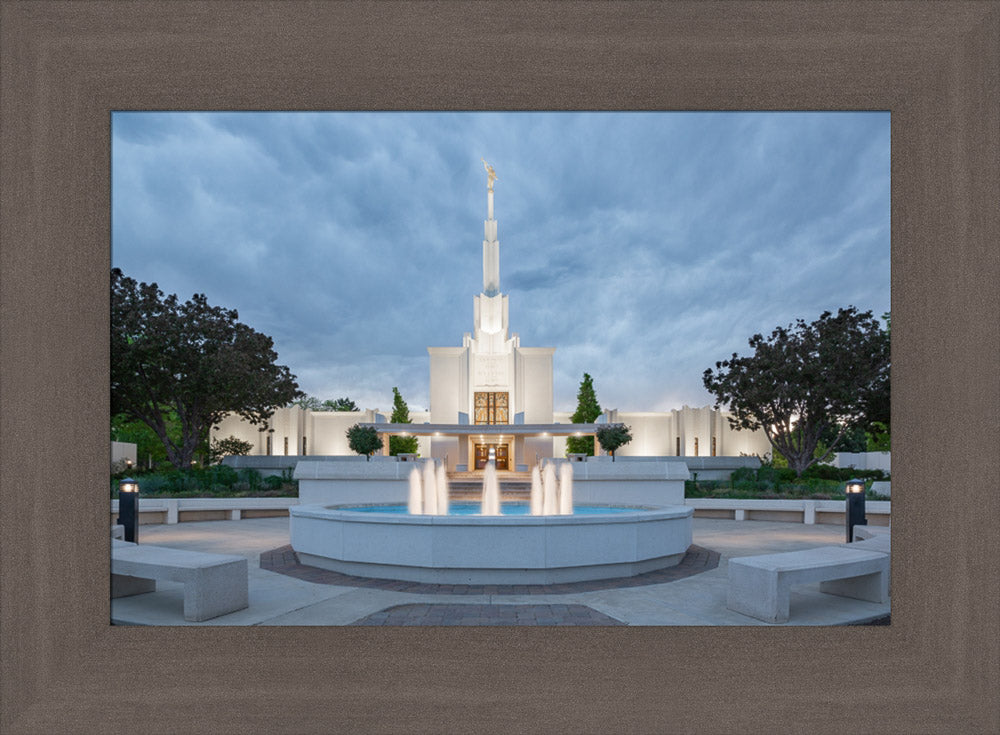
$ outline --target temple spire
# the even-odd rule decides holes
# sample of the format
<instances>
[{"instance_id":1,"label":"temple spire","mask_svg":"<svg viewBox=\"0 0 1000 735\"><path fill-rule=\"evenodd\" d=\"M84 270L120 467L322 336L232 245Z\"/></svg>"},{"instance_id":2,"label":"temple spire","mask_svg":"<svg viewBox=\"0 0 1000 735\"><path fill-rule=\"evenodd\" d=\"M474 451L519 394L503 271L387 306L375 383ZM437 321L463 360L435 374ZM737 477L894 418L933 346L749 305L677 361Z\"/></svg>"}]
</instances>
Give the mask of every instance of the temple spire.
<instances>
[{"instance_id":1,"label":"temple spire","mask_svg":"<svg viewBox=\"0 0 1000 735\"><path fill-rule=\"evenodd\" d=\"M488 219L493 221L494 217L493 197L494 189L494 182L497 178L494 168L481 158L481 160L488 175Z\"/></svg>"},{"instance_id":2,"label":"temple spire","mask_svg":"<svg viewBox=\"0 0 1000 735\"><path fill-rule=\"evenodd\" d=\"M481 159L488 176L488 217L484 224L483 259L483 293L488 296L495 296L500 292L499 285L499 243L497 239L497 223L494 217L494 182L498 179L494 168L483 159Z\"/></svg>"}]
</instances>

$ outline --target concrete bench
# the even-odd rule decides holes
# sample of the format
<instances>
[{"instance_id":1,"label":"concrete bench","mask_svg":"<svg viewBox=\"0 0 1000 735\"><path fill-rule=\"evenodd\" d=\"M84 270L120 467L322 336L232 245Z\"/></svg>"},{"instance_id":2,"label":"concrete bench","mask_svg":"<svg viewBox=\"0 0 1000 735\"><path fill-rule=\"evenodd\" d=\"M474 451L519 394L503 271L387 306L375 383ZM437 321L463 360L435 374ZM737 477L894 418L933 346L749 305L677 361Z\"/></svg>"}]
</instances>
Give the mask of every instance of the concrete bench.
<instances>
[{"instance_id":1,"label":"concrete bench","mask_svg":"<svg viewBox=\"0 0 1000 735\"><path fill-rule=\"evenodd\" d=\"M846 548L877 551L887 554L891 554L891 536L888 534L878 534L859 539L858 534L855 534L855 542L839 544L841 547Z\"/></svg>"},{"instance_id":2,"label":"concrete bench","mask_svg":"<svg viewBox=\"0 0 1000 735\"><path fill-rule=\"evenodd\" d=\"M887 554L891 557L891 536L889 528L883 527L870 527L860 525L855 527L853 534L855 541L840 545L847 548L875 551ZM887 590L891 597L891 578Z\"/></svg>"},{"instance_id":3,"label":"concrete bench","mask_svg":"<svg viewBox=\"0 0 1000 735\"><path fill-rule=\"evenodd\" d=\"M881 603L888 602L889 556L878 551L832 546L791 552L735 558L728 561L729 579L727 607L737 612L771 623L787 622L789 616L790 587L795 584L819 582L821 592Z\"/></svg>"},{"instance_id":4,"label":"concrete bench","mask_svg":"<svg viewBox=\"0 0 1000 735\"><path fill-rule=\"evenodd\" d=\"M883 538L887 539L891 537L891 528L884 526L871 526L862 524L854 526L853 531L853 541L855 542L873 539L874 538Z\"/></svg>"},{"instance_id":5,"label":"concrete bench","mask_svg":"<svg viewBox=\"0 0 1000 735\"><path fill-rule=\"evenodd\" d=\"M184 618L188 621L199 622L248 607L248 560L239 556L223 555L136 544L112 539L111 581L113 598L121 597L155 591L157 579L184 583Z\"/></svg>"}]
</instances>

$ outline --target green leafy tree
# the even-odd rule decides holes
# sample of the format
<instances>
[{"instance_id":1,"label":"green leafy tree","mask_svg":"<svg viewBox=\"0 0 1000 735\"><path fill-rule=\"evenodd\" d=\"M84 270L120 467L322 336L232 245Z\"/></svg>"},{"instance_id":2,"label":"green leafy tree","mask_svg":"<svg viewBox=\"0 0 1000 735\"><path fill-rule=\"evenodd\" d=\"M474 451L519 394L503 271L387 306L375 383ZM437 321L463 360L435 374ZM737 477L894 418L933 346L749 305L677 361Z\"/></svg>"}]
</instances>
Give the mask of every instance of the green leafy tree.
<instances>
[{"instance_id":1,"label":"green leafy tree","mask_svg":"<svg viewBox=\"0 0 1000 735\"><path fill-rule=\"evenodd\" d=\"M881 422L875 421L870 425L870 429L866 434L867 442L866 451L874 452L877 451L891 451L891 437L888 425Z\"/></svg>"},{"instance_id":2,"label":"green leafy tree","mask_svg":"<svg viewBox=\"0 0 1000 735\"><path fill-rule=\"evenodd\" d=\"M322 402L317 398L313 396L304 395L296 400L291 401L290 405L298 406L305 410L318 411L324 410Z\"/></svg>"},{"instance_id":3,"label":"green leafy tree","mask_svg":"<svg viewBox=\"0 0 1000 735\"><path fill-rule=\"evenodd\" d=\"M876 441L880 445L888 446L891 429L890 382L888 369L879 380L873 383L863 394L866 423L864 427L869 435L879 437ZM881 316L885 323L884 333L886 343L890 342L891 332L891 312L886 312Z\"/></svg>"},{"instance_id":4,"label":"green leafy tree","mask_svg":"<svg viewBox=\"0 0 1000 735\"><path fill-rule=\"evenodd\" d=\"M630 431L630 427L620 423L601 425L596 431L595 435L602 448L610 454L613 462L615 460L615 451L630 442L632 438Z\"/></svg>"},{"instance_id":5,"label":"green leafy tree","mask_svg":"<svg viewBox=\"0 0 1000 735\"><path fill-rule=\"evenodd\" d=\"M389 436L389 453L393 456L400 454L413 454L418 452L418 438L413 436ZM403 399L397 387L393 387L393 409L390 419L390 423L407 424L411 423L407 404Z\"/></svg>"},{"instance_id":6,"label":"green leafy tree","mask_svg":"<svg viewBox=\"0 0 1000 735\"><path fill-rule=\"evenodd\" d=\"M601 409L598 403L591 376L585 372L577 394L578 404L576 410L571 417L572 423L593 423L601 413ZM594 455L594 436L574 437L567 437L566 443L567 453Z\"/></svg>"},{"instance_id":7,"label":"green leafy tree","mask_svg":"<svg viewBox=\"0 0 1000 735\"><path fill-rule=\"evenodd\" d=\"M163 443L168 460L179 469L189 468L196 450L206 445L210 427L219 423L226 414L235 413L254 424L265 422L277 407L286 405L302 395L287 367L276 365L272 339L237 321L238 312L209 305L205 296L198 293L182 304L175 295L165 296L155 284L138 283L115 268L111 274L111 413L146 423ZM179 433L172 435L167 423L171 411L176 417Z\"/></svg>"},{"instance_id":8,"label":"green leafy tree","mask_svg":"<svg viewBox=\"0 0 1000 735\"><path fill-rule=\"evenodd\" d=\"M333 400L329 399L322 401L314 396L303 396L302 398L292 401L291 405L296 405L304 409L319 412L339 411L352 412L360 411L359 407L351 399L344 397Z\"/></svg>"},{"instance_id":9,"label":"green leafy tree","mask_svg":"<svg viewBox=\"0 0 1000 735\"><path fill-rule=\"evenodd\" d=\"M847 430L867 424L870 405L867 396L881 385L887 389L890 362L889 337L870 312L859 313L853 306L834 314L825 311L815 322L807 323L800 319L787 327L777 327L767 339L758 333L749 339L749 346L754 350L753 355L717 362L715 371L707 369L702 377L706 389L715 396L717 409L724 405L731 412L730 423L733 429L763 430L774 449L784 457L799 476L811 465L833 453ZM816 449L822 435L832 425L838 427L823 456L816 457Z\"/></svg>"},{"instance_id":10,"label":"green leafy tree","mask_svg":"<svg viewBox=\"0 0 1000 735\"><path fill-rule=\"evenodd\" d=\"M137 463L136 470L140 470L159 465L168 461L166 451L163 443L153 430L144 422L131 418L123 414L112 416L111 423L111 441L127 442L136 444ZM175 417L168 412L164 417L165 427L170 436L178 441L180 435L179 428Z\"/></svg>"},{"instance_id":11,"label":"green leafy tree","mask_svg":"<svg viewBox=\"0 0 1000 735\"><path fill-rule=\"evenodd\" d=\"M247 456L253 448L253 444L248 441L242 440L234 436L230 436L221 440L213 438L208 453L208 459L209 463L214 464L220 461L225 456Z\"/></svg>"},{"instance_id":12,"label":"green leafy tree","mask_svg":"<svg viewBox=\"0 0 1000 735\"><path fill-rule=\"evenodd\" d=\"M342 412L356 412L360 410L353 400L346 397L342 397L334 400L325 400L322 404L324 410Z\"/></svg>"},{"instance_id":13,"label":"green leafy tree","mask_svg":"<svg viewBox=\"0 0 1000 735\"><path fill-rule=\"evenodd\" d=\"M346 432L350 449L358 454L366 455L366 461L370 461L370 456L383 448L383 441L374 427L367 427L356 424Z\"/></svg>"},{"instance_id":14,"label":"green leafy tree","mask_svg":"<svg viewBox=\"0 0 1000 735\"><path fill-rule=\"evenodd\" d=\"M817 449L819 456L825 455L827 450L840 434L840 438L836 452L867 452L867 437L865 429L860 426L843 427L834 423L828 425L821 434Z\"/></svg>"}]
</instances>

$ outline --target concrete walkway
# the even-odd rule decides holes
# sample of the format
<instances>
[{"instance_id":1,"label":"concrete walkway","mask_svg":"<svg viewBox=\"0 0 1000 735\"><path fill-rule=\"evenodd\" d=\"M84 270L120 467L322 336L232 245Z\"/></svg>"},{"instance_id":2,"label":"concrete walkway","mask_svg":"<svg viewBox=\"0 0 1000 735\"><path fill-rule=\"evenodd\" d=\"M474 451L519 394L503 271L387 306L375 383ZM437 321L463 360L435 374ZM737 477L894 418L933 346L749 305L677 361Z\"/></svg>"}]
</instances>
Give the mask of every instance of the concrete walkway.
<instances>
[{"instance_id":1,"label":"concrete walkway","mask_svg":"<svg viewBox=\"0 0 1000 735\"><path fill-rule=\"evenodd\" d=\"M162 625L563 625L768 625L726 609L728 558L789 551L844 542L842 526L694 518L693 544L721 553L718 568L666 583L556 594L426 594L332 584L320 584L261 569L260 554L289 544L288 518L263 518L237 521L213 521L139 527L139 543L247 557L249 569L249 608L197 624L183 620L183 589L181 584L161 582L156 592L112 600L112 622L119 624ZM824 594L813 584L792 588L789 625L835 625L870 621L888 615L890 606Z\"/></svg>"}]
</instances>

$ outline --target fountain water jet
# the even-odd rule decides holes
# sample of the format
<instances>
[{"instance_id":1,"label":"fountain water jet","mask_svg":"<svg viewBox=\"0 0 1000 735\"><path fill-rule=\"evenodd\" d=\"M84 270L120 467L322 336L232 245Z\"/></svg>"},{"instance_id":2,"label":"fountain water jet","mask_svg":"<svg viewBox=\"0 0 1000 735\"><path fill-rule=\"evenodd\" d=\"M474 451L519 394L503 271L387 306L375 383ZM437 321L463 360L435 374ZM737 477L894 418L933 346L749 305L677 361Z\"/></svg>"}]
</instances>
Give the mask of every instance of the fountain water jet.
<instances>
[{"instance_id":1,"label":"fountain water jet","mask_svg":"<svg viewBox=\"0 0 1000 735\"><path fill-rule=\"evenodd\" d=\"M409 476L409 487L408 508L410 515L419 515L423 513L423 504L420 471L414 466Z\"/></svg>"},{"instance_id":2,"label":"fountain water jet","mask_svg":"<svg viewBox=\"0 0 1000 735\"><path fill-rule=\"evenodd\" d=\"M559 474L559 514L564 515L573 515L573 467L567 462L561 464Z\"/></svg>"},{"instance_id":3,"label":"fountain water jet","mask_svg":"<svg viewBox=\"0 0 1000 735\"><path fill-rule=\"evenodd\" d=\"M487 515L492 516L501 515L500 510L500 499L499 484L496 467L494 461L490 461L485 465L482 498L481 515Z\"/></svg>"},{"instance_id":4,"label":"fountain water jet","mask_svg":"<svg viewBox=\"0 0 1000 735\"><path fill-rule=\"evenodd\" d=\"M543 494L541 474L537 465L532 468L531 477L530 514L534 516L542 515L543 507Z\"/></svg>"},{"instance_id":5,"label":"fountain water jet","mask_svg":"<svg viewBox=\"0 0 1000 735\"><path fill-rule=\"evenodd\" d=\"M436 478L437 502L437 512L441 515L447 515L449 512L449 489L447 475L447 471L443 462L437 467Z\"/></svg>"},{"instance_id":6,"label":"fountain water jet","mask_svg":"<svg viewBox=\"0 0 1000 735\"><path fill-rule=\"evenodd\" d=\"M553 464L550 462L545 465L542 475L543 500L542 507L542 515L554 515L558 514L557 484L555 470Z\"/></svg>"},{"instance_id":7,"label":"fountain water jet","mask_svg":"<svg viewBox=\"0 0 1000 735\"><path fill-rule=\"evenodd\" d=\"M433 460L425 460L423 470L423 514L438 515L438 497L436 487L435 470Z\"/></svg>"}]
</instances>

